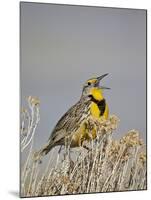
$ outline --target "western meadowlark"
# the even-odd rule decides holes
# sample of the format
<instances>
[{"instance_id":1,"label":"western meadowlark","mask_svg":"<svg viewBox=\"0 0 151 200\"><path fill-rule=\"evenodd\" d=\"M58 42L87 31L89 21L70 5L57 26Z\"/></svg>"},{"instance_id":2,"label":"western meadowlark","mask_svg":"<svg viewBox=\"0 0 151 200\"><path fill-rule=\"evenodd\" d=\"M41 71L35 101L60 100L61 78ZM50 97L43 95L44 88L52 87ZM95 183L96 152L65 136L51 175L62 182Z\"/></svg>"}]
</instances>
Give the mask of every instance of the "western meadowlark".
<instances>
[{"instance_id":1,"label":"western meadowlark","mask_svg":"<svg viewBox=\"0 0 151 200\"><path fill-rule=\"evenodd\" d=\"M103 89L109 89L109 88L102 86L100 86L100 82L104 77L108 75L109 74L105 74L101 76L96 78L92 78L86 81L86 82L83 87L82 94L80 100L74 105L63 115L54 128L49 138L47 144L38 152L38 159L45 155L54 147L58 145L65 145L66 139L67 138L69 139L70 143L70 147L77 147L81 146L84 140L88 140L96 138L96 132L94 129L91 136L89 134L87 128L87 123L90 117L98 119L104 118L107 119L109 114L109 109L105 99L103 96Z\"/></svg>"}]
</instances>

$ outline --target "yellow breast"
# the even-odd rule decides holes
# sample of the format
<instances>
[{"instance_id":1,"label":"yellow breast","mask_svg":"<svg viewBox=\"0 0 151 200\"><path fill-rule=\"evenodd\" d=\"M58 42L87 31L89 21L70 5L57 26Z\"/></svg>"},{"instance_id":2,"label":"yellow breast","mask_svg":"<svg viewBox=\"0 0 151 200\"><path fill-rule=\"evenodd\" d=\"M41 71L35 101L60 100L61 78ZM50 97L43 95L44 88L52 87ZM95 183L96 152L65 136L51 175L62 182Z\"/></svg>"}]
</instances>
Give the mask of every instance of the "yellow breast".
<instances>
[{"instance_id":1,"label":"yellow breast","mask_svg":"<svg viewBox=\"0 0 151 200\"><path fill-rule=\"evenodd\" d=\"M90 111L92 116L95 118L99 119L100 117L100 111L96 103L92 102L90 106Z\"/></svg>"},{"instance_id":2,"label":"yellow breast","mask_svg":"<svg viewBox=\"0 0 151 200\"><path fill-rule=\"evenodd\" d=\"M101 112L98 106L95 102L92 102L91 104L90 111L92 116L98 119L99 119L103 116L106 120L108 117L109 112L108 105L106 104L104 113L103 114L102 116L101 113ZM93 97L96 101L100 101L104 99L102 91L100 88L92 88L90 92Z\"/></svg>"},{"instance_id":3,"label":"yellow breast","mask_svg":"<svg viewBox=\"0 0 151 200\"><path fill-rule=\"evenodd\" d=\"M90 110L92 117L96 118L97 119L101 119L101 117L105 117L103 118L108 119L109 113L108 105L106 104L105 110L102 116L100 115L100 111L98 105L96 103L92 102L91 105Z\"/></svg>"}]
</instances>

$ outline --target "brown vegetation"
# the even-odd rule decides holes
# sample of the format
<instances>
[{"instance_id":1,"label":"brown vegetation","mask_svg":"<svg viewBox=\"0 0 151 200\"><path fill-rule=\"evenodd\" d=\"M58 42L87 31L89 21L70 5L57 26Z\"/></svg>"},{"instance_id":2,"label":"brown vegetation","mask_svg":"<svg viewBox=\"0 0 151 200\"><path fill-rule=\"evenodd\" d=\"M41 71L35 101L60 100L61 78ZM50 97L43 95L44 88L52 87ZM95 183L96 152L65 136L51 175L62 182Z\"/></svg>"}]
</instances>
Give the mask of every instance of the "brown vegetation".
<instances>
[{"instance_id":1,"label":"brown vegetation","mask_svg":"<svg viewBox=\"0 0 151 200\"><path fill-rule=\"evenodd\" d=\"M132 130L125 134L125 136L118 140L114 140L112 137L120 120L115 116L111 116L108 120L103 120L100 122L92 120L89 122L97 127L97 138L89 142L85 142L85 144L90 150L86 150L82 147L74 149L70 149L70 145L60 152L62 153L56 153L56 163L52 168L52 158L50 158L46 167L45 170L41 171L39 163L33 161L33 143L38 123L40 119L39 108L40 103L37 98L29 97L28 99L29 111L23 109L21 116L22 117L21 124L21 154L23 154L25 149L28 149L28 154L21 171L21 197L30 196L62 195L65 194L90 193L99 192L120 191L135 190L141 190L146 189L146 148L139 136L139 132L135 130ZM71 159L71 150L74 155L74 159Z\"/></svg>"}]
</instances>

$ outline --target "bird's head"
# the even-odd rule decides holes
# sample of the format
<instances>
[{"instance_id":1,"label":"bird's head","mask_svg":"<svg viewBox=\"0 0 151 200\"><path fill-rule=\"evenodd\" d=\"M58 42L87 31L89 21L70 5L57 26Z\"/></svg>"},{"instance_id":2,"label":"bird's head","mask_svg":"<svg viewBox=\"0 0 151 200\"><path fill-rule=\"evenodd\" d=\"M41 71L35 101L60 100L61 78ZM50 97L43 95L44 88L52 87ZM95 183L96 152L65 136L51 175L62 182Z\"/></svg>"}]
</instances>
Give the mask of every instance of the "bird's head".
<instances>
[{"instance_id":1,"label":"bird's head","mask_svg":"<svg viewBox=\"0 0 151 200\"><path fill-rule=\"evenodd\" d=\"M101 85L100 82L102 79L108 75L108 73L103 75L102 75L98 77L89 79L85 82L84 87L83 85L82 97L92 97L93 95L94 99L96 96L96 100L101 100L102 97L103 99L103 90L106 89L111 89L107 87Z\"/></svg>"}]
</instances>

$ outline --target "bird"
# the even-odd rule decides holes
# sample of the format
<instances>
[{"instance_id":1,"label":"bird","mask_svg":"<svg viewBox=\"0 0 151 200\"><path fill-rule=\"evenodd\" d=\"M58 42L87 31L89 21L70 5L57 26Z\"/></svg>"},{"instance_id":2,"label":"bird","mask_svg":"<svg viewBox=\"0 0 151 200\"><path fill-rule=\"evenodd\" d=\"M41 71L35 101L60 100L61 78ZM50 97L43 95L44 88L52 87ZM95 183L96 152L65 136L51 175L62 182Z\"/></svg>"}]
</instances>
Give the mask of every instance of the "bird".
<instances>
[{"instance_id":1,"label":"bird","mask_svg":"<svg viewBox=\"0 0 151 200\"><path fill-rule=\"evenodd\" d=\"M111 89L100 85L100 81L109 74L107 73L95 78L91 78L86 81L83 86L82 94L78 102L71 107L59 120L52 131L52 132L46 144L37 152L36 153L36 159L38 155L38 160L41 160L41 158L50 152L53 147L60 145L60 146L64 145L65 146L67 141L70 141L70 147L72 148L77 147L81 147L84 141L86 140L95 139L97 135L96 132L95 127L92 131L91 135L89 134L88 125L88 121L90 118L100 120L103 118L108 119L109 113L109 108L103 95L103 90L106 89Z\"/></svg>"}]
</instances>

